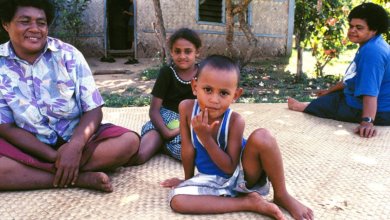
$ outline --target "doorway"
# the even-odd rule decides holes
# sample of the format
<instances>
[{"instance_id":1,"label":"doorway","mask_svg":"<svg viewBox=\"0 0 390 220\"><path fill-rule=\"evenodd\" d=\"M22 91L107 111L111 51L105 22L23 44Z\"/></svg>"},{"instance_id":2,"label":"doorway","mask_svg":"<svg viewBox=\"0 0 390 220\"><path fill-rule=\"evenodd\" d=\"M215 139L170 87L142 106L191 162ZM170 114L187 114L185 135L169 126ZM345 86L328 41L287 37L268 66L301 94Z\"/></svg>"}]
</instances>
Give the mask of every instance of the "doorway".
<instances>
[{"instance_id":1,"label":"doorway","mask_svg":"<svg viewBox=\"0 0 390 220\"><path fill-rule=\"evenodd\" d=\"M134 54L134 48L133 50L134 40L134 35L135 21L134 17L135 13L133 0L107 0L107 18L108 26L107 24L108 38L108 52L113 55L121 55L125 56L130 54Z\"/></svg>"}]
</instances>

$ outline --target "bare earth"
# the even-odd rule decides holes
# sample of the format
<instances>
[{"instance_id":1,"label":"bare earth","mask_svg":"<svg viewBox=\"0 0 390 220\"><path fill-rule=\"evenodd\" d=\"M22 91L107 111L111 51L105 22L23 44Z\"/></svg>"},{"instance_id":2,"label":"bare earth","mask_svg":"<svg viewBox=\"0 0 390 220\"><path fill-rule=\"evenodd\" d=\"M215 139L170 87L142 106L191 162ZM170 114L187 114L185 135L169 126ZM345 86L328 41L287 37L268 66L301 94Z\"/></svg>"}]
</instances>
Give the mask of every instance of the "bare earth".
<instances>
[{"instance_id":1,"label":"bare earth","mask_svg":"<svg viewBox=\"0 0 390 220\"><path fill-rule=\"evenodd\" d=\"M145 93L149 94L154 84L154 80L141 80L141 72L154 67L158 69L159 61L155 59L139 59L139 64L129 64L131 65L124 64L127 59L125 58L115 58L116 62L112 63L100 62L100 58L86 58L94 75L95 81L98 87L101 92L125 93L126 89L130 87L136 88Z\"/></svg>"}]
</instances>

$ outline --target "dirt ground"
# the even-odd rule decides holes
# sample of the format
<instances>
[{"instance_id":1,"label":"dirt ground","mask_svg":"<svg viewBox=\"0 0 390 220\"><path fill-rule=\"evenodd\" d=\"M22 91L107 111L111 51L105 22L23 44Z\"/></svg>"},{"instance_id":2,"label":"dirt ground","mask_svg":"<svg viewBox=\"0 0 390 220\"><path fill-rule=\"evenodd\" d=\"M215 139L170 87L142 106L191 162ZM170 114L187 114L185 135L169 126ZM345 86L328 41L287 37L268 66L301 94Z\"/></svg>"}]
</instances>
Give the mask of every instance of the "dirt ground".
<instances>
[{"instance_id":1,"label":"dirt ground","mask_svg":"<svg viewBox=\"0 0 390 220\"><path fill-rule=\"evenodd\" d=\"M94 75L95 81L100 91L103 92L121 93L125 92L127 88L131 87L136 88L145 93L150 93L154 83L154 80L142 80L140 76L143 70L159 66L159 61L154 59L139 59L139 64L124 64L127 59L125 58L115 58L116 61L112 63L102 62L101 63L100 58L95 58L87 58L87 62L88 62Z\"/></svg>"}]
</instances>

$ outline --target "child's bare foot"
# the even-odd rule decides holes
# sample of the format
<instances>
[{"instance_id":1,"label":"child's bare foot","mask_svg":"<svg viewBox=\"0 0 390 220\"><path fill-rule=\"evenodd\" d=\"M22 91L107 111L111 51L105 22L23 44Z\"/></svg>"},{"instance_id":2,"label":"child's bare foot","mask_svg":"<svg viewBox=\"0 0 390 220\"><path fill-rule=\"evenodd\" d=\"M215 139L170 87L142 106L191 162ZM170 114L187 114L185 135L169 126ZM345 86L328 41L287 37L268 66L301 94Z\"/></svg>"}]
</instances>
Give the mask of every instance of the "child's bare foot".
<instances>
[{"instance_id":1,"label":"child's bare foot","mask_svg":"<svg viewBox=\"0 0 390 220\"><path fill-rule=\"evenodd\" d=\"M108 176L105 173L101 172L83 172L82 174L81 172L76 183L77 188L78 187L98 190L106 192L111 192L113 191L113 187Z\"/></svg>"},{"instance_id":2,"label":"child's bare foot","mask_svg":"<svg viewBox=\"0 0 390 220\"><path fill-rule=\"evenodd\" d=\"M299 220L305 219L310 220L314 219L314 215L312 210L304 205L287 193L285 195L277 198L275 194L274 202L278 205L279 205L288 211L294 219Z\"/></svg>"},{"instance_id":3,"label":"child's bare foot","mask_svg":"<svg viewBox=\"0 0 390 220\"><path fill-rule=\"evenodd\" d=\"M253 193L250 193L246 196L249 202L253 205L255 205L254 209L253 211L257 212L257 213L266 215L274 218L280 220L284 220L285 218L283 214L277 205L274 204L267 201L257 193L255 192L251 192Z\"/></svg>"},{"instance_id":4,"label":"child's bare foot","mask_svg":"<svg viewBox=\"0 0 390 220\"><path fill-rule=\"evenodd\" d=\"M304 111L304 110L308 105L309 104L300 102L297 100L293 98L289 97L287 100L288 104L288 108L291 110L302 112Z\"/></svg>"}]
</instances>

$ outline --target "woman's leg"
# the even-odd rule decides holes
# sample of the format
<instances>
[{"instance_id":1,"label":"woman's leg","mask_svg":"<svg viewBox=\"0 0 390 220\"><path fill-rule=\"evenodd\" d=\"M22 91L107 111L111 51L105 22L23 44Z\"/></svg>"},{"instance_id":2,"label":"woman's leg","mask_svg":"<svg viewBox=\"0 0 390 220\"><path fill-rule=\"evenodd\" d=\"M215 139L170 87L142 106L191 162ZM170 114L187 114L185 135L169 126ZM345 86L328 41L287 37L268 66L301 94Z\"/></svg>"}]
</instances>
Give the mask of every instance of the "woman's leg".
<instances>
[{"instance_id":1,"label":"woman's leg","mask_svg":"<svg viewBox=\"0 0 390 220\"><path fill-rule=\"evenodd\" d=\"M257 129L249 136L242 158L242 162L245 178L248 188L253 187L259 181L263 171L265 171L272 184L274 191L274 202L287 210L292 215L294 219L313 219L313 213L311 209L303 205L289 194L286 188L283 164L281 154L275 138L265 129Z\"/></svg>"},{"instance_id":2,"label":"woman's leg","mask_svg":"<svg viewBox=\"0 0 390 220\"><path fill-rule=\"evenodd\" d=\"M177 195L172 198L171 203L171 208L175 211L180 213L191 214L215 214L235 212L244 211L250 211L270 216L276 219L285 219L282 212L280 210L276 205L268 202L262 198L259 194L255 193L251 193L241 197L235 197L237 198L227 197L210 196L202 195Z\"/></svg>"},{"instance_id":3,"label":"woman's leg","mask_svg":"<svg viewBox=\"0 0 390 220\"><path fill-rule=\"evenodd\" d=\"M112 170L123 165L127 164L132 157L136 155L140 143L139 136L132 132L127 132L117 137L109 138L99 143L92 155L86 163L86 164L81 167L81 172L90 171L97 171Z\"/></svg>"},{"instance_id":4,"label":"woman's leg","mask_svg":"<svg viewBox=\"0 0 390 220\"><path fill-rule=\"evenodd\" d=\"M31 167L25 165L9 158L8 157L0 156L0 191L13 190L47 189L50 188L54 188L53 183L54 178L54 174L52 173ZM99 172L83 172L79 174L79 177L75 185L77 187L100 190L107 192L112 192L112 187L109 178L106 174Z\"/></svg>"},{"instance_id":5,"label":"woman's leg","mask_svg":"<svg viewBox=\"0 0 390 220\"><path fill-rule=\"evenodd\" d=\"M297 111L299 112L303 112L308 105L308 103L300 102L297 100L293 98L289 97L287 100L288 104L288 108L291 110Z\"/></svg>"}]
</instances>

